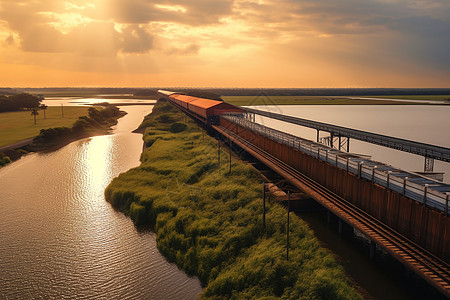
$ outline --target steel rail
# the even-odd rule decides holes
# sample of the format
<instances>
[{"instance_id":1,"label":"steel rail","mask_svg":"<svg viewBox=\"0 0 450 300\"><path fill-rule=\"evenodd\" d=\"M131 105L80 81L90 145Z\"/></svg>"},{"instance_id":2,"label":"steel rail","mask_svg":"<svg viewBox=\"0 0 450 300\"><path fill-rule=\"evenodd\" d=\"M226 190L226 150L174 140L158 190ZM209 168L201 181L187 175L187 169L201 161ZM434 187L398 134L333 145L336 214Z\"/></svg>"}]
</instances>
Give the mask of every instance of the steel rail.
<instances>
[{"instance_id":1,"label":"steel rail","mask_svg":"<svg viewBox=\"0 0 450 300\"><path fill-rule=\"evenodd\" d=\"M256 146L230 131L222 127L212 126L218 131L230 138L243 149L262 159L267 163L272 166L274 170L298 187L307 192L326 207L343 218L343 220L358 229L390 253L404 264L407 265L428 282L434 286L448 297L450 296L450 266L445 262L435 256L400 234L388 226L334 193L280 160Z\"/></svg>"},{"instance_id":2,"label":"steel rail","mask_svg":"<svg viewBox=\"0 0 450 300\"><path fill-rule=\"evenodd\" d=\"M310 120L302 118L294 117L276 113L264 111L256 109L241 107L243 109L248 112L298 125L315 129L321 131L329 132L336 136L340 136L350 138L390 148L446 162L450 162L450 148L443 147L419 142L398 138L345 127Z\"/></svg>"}]
</instances>

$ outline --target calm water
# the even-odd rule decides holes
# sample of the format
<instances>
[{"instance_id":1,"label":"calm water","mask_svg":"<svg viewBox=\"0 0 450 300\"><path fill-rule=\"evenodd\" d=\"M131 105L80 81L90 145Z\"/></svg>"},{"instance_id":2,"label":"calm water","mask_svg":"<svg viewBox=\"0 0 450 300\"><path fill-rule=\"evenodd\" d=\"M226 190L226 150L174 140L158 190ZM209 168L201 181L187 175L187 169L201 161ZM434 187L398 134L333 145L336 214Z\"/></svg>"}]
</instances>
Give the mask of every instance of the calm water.
<instances>
[{"instance_id":1,"label":"calm water","mask_svg":"<svg viewBox=\"0 0 450 300\"><path fill-rule=\"evenodd\" d=\"M155 104L156 100L137 99L123 98L112 99L102 98L91 98L69 97L48 97L41 103L51 106L58 106L62 104L65 106L76 106L107 102L111 104L125 103L148 104ZM125 96L125 94L117 96ZM101 95L104 96L109 96L107 95Z\"/></svg>"},{"instance_id":2,"label":"calm water","mask_svg":"<svg viewBox=\"0 0 450 300\"><path fill-rule=\"evenodd\" d=\"M387 135L450 148L450 106L412 105L365 105L321 105L293 106L282 105L278 106L259 106L255 108L337 125ZM372 159L386 163L407 171L423 172L424 164L424 157L355 140L350 140L350 152L371 155ZM316 131L308 128L263 117L257 117L257 121L267 126L316 141ZM434 171L445 172L444 182L450 182L450 163L435 161ZM328 135L323 132L321 136Z\"/></svg>"},{"instance_id":3,"label":"calm water","mask_svg":"<svg viewBox=\"0 0 450 300\"><path fill-rule=\"evenodd\" d=\"M156 248L156 236L148 231L138 231L129 218L114 210L104 199L104 190L111 180L120 173L138 165L142 146L141 135L130 133L151 110L152 106L128 106L121 109L128 111L128 115L121 119L113 135L95 137L76 141L57 151L43 154L31 154L0 170L0 299L172 299L195 299L201 291L199 280L188 276L166 261Z\"/></svg>"}]
</instances>

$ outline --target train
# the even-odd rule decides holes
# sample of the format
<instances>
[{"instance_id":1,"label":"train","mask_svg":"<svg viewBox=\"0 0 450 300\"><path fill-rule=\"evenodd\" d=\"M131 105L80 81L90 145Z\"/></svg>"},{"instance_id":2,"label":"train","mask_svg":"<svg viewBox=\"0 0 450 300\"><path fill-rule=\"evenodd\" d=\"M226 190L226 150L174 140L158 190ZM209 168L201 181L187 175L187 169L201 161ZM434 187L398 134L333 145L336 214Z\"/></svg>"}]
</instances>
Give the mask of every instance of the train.
<instances>
[{"instance_id":1,"label":"train","mask_svg":"<svg viewBox=\"0 0 450 300\"><path fill-rule=\"evenodd\" d=\"M246 112L244 110L238 107L222 101L208 99L190 96L182 93L166 91L164 90L158 90L158 93L170 102L185 111L194 116L199 120L205 123L218 124L220 115L224 114L231 115L242 115Z\"/></svg>"}]
</instances>

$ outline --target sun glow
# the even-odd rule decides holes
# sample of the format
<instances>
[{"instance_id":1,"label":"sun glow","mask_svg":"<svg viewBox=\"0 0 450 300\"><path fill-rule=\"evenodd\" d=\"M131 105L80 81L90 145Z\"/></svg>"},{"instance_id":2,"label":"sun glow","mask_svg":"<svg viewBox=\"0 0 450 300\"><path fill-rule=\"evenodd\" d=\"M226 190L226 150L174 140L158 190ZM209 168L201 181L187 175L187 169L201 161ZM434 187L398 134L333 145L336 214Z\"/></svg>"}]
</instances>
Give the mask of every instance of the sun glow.
<instances>
[{"instance_id":1,"label":"sun glow","mask_svg":"<svg viewBox=\"0 0 450 300\"><path fill-rule=\"evenodd\" d=\"M95 9L95 4L89 3L88 3L85 5L78 5L73 3L67 2L65 2L64 5L66 10L70 10L75 9L80 10L84 10L88 8Z\"/></svg>"},{"instance_id":2,"label":"sun glow","mask_svg":"<svg viewBox=\"0 0 450 300\"><path fill-rule=\"evenodd\" d=\"M448 55L450 47L448 37L450 2L441 0L415 1L372 0L378 5L364 5L352 0L337 4L329 1L256 0L176 1L120 0L1 0L0 5L0 81L3 86L111 86L152 86L177 85L196 86L219 85L247 87L264 85L290 87L358 86L365 87L372 86L437 87L448 86L450 59ZM365 76L354 75L363 72Z\"/></svg>"},{"instance_id":3,"label":"sun glow","mask_svg":"<svg viewBox=\"0 0 450 300\"><path fill-rule=\"evenodd\" d=\"M87 17L77 13L66 13L44 12L40 12L39 14L47 17L50 19L54 20L47 23L53 27L57 30L64 34L67 34L74 28L81 25L85 25L91 23L93 20Z\"/></svg>"},{"instance_id":4,"label":"sun glow","mask_svg":"<svg viewBox=\"0 0 450 300\"><path fill-rule=\"evenodd\" d=\"M87 169L86 174L88 174L88 180L85 187L93 191L104 188L111 179L111 153L112 143L111 136L100 136L92 138L89 142L88 141L85 150L85 166Z\"/></svg>"},{"instance_id":5,"label":"sun glow","mask_svg":"<svg viewBox=\"0 0 450 300\"><path fill-rule=\"evenodd\" d=\"M159 9L167 11L176 12L186 13L187 11L187 9L182 6L178 5L165 5L155 4L155 7Z\"/></svg>"}]
</instances>

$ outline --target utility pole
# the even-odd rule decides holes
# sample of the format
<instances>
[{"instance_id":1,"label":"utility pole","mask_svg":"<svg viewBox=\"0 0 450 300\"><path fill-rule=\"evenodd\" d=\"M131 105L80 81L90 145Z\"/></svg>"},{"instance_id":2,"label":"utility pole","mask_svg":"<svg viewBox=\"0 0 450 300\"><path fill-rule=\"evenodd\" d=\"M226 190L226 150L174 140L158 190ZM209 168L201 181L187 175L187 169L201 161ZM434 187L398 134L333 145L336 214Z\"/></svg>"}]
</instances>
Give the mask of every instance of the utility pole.
<instances>
[{"instance_id":1,"label":"utility pole","mask_svg":"<svg viewBox=\"0 0 450 300\"><path fill-rule=\"evenodd\" d=\"M218 165L220 168L220 140L218 140Z\"/></svg>"},{"instance_id":2,"label":"utility pole","mask_svg":"<svg viewBox=\"0 0 450 300\"><path fill-rule=\"evenodd\" d=\"M287 240L286 253L286 257L288 261L289 259L289 247L290 247L289 243L289 239L290 223L290 217L289 219L290 211L290 191L288 191L288 201L287 218Z\"/></svg>"},{"instance_id":3,"label":"utility pole","mask_svg":"<svg viewBox=\"0 0 450 300\"><path fill-rule=\"evenodd\" d=\"M229 176L231 176L231 163L232 147L232 142L230 138L229 143Z\"/></svg>"},{"instance_id":4,"label":"utility pole","mask_svg":"<svg viewBox=\"0 0 450 300\"><path fill-rule=\"evenodd\" d=\"M64 118L64 112L63 105L61 102L61 106L62 118Z\"/></svg>"},{"instance_id":5,"label":"utility pole","mask_svg":"<svg viewBox=\"0 0 450 300\"><path fill-rule=\"evenodd\" d=\"M263 196L263 228L266 228L266 198L265 187L265 183L264 181L262 186Z\"/></svg>"}]
</instances>

